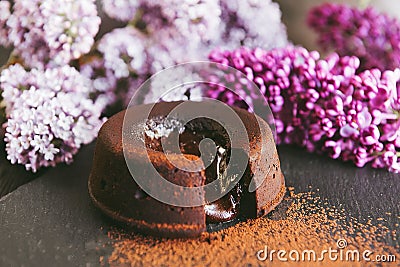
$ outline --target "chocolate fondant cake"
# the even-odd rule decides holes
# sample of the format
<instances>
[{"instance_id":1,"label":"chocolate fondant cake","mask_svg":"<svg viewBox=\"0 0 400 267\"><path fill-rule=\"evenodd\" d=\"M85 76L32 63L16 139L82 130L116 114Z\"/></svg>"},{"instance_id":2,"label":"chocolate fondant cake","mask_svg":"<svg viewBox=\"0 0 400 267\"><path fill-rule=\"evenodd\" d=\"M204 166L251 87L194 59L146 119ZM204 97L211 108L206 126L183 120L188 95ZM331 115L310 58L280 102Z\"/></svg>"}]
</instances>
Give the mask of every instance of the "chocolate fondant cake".
<instances>
[{"instance_id":1,"label":"chocolate fondant cake","mask_svg":"<svg viewBox=\"0 0 400 267\"><path fill-rule=\"evenodd\" d=\"M164 102L153 105L150 114L145 121L135 120L149 110L150 105L140 105L132 107L113 116L102 126L98 136L92 169L88 183L90 195L95 205L112 218L134 228L138 231L147 234L169 237L195 237L206 231L208 224L227 222L239 217L244 218L256 218L268 213L279 204L285 193L284 177L280 169L280 163L271 131L267 123L255 115L239 108L232 108L242 122L247 132L249 150L241 149L241 141L231 145L227 132L221 124L211 119L200 117L184 123L179 119L166 116L182 102L177 102ZM148 195L133 178L126 161L133 162L134 176L147 177L149 173L143 161L150 160L152 165L163 178L174 184L190 188L203 186L216 180L229 181L231 177L227 177L226 166L236 164L230 156L234 152L246 160L246 168L233 188L221 198L203 205L192 207L175 206L161 202ZM203 139L212 139L216 148L214 157L208 157L209 163L205 169L200 171L187 171L181 166L191 165L191 161L207 158L207 155L201 155L199 145ZM169 153L167 158L162 142L168 143L169 138L174 135L178 137L180 151L188 161L182 162L179 169L169 161L174 158L174 153ZM123 141L123 129L124 119L128 113L133 120L132 142ZM146 153L138 150L136 142L144 142ZM201 108L201 102L190 103L194 109ZM251 191L252 183L260 181L255 188ZM189 196L205 199L205 195ZM124 156L124 150L132 152Z\"/></svg>"}]
</instances>

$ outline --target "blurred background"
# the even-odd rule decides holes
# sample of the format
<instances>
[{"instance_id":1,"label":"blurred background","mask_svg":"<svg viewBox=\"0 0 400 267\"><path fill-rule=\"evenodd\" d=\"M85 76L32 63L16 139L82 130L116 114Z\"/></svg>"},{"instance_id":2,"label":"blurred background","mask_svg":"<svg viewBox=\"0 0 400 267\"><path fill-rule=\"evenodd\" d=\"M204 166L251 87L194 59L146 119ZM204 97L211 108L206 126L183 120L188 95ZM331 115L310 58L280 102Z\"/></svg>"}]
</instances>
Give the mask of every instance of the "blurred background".
<instances>
[{"instance_id":1,"label":"blurred background","mask_svg":"<svg viewBox=\"0 0 400 267\"><path fill-rule=\"evenodd\" d=\"M324 0L272 0L278 3L282 12L282 19L286 26L289 40L296 44L301 45L309 49L318 50L318 47L316 43L316 36L310 28L306 24L306 19L308 11L314 6L316 6L326 2L339 3L343 3L354 6L365 7L369 5L375 7L376 9L400 20L400 0L332 0L328 1Z\"/></svg>"}]
</instances>

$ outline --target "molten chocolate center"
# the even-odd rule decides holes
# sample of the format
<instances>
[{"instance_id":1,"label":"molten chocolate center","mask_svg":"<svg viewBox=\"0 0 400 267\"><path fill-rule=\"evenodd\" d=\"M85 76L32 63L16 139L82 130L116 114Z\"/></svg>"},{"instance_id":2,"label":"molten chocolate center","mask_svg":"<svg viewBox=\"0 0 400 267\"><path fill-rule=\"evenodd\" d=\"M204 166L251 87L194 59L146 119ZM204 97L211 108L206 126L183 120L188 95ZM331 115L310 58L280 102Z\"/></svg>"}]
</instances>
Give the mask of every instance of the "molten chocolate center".
<instances>
[{"instance_id":1,"label":"molten chocolate center","mask_svg":"<svg viewBox=\"0 0 400 267\"><path fill-rule=\"evenodd\" d=\"M160 128L160 123L167 125L171 125L171 123L166 123L161 120L155 124L153 120L150 125L156 129L156 133L165 132L169 134L160 138L151 137L151 134L146 136L150 137L146 142L147 146L152 149L162 151L161 142L168 141L168 136L175 134L179 134L179 144L181 153L195 155L201 157L207 167L205 171L206 177L206 183L210 183L219 178L221 188L226 188L229 184L222 184L231 182L233 177L227 177L227 167L229 163L232 148L229 141L229 137L225 129L219 124L211 119L203 118L198 118L188 122L184 127L184 131L181 125L174 123L174 129L164 129ZM241 211L240 206L242 198L242 192L245 187L244 181L250 179L243 179L245 175L249 176L250 173L247 169L238 183L227 193L219 199L204 206L204 210L206 215L206 223L213 223L227 222L237 218ZM206 139L211 139L216 147L216 152L205 155L201 153L199 148L201 141ZM248 158L244 151L240 151L245 157L248 163ZM146 130L151 131L151 127Z\"/></svg>"}]
</instances>

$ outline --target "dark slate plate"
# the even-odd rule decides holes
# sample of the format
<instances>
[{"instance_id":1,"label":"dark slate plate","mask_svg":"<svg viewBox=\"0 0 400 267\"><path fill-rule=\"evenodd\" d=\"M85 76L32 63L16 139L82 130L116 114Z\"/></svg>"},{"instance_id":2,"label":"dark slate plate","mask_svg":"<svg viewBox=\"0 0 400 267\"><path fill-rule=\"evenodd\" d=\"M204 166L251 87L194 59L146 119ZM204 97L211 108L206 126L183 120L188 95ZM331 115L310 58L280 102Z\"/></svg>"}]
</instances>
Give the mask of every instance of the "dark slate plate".
<instances>
[{"instance_id":1,"label":"dark slate plate","mask_svg":"<svg viewBox=\"0 0 400 267\"><path fill-rule=\"evenodd\" d=\"M106 232L112 224L94 208L89 199L87 189L87 178L90 171L94 144L82 149L77 157L74 164L70 166L61 166L47 171L38 178L20 187L0 200L0 266L97 266L101 255L106 255L110 251L102 250L100 244L107 240ZM286 180L288 186L293 186L297 192L319 189L316 193L323 198L327 198L331 205L342 205L351 216L361 219L386 217L389 229L395 229L395 224L399 223L400 207L400 175L392 174L385 171L372 170L368 168L358 169L349 164L345 164L319 156L308 154L300 149L289 147L280 147L279 151ZM388 239L387 243L394 246L396 241Z\"/></svg>"}]
</instances>

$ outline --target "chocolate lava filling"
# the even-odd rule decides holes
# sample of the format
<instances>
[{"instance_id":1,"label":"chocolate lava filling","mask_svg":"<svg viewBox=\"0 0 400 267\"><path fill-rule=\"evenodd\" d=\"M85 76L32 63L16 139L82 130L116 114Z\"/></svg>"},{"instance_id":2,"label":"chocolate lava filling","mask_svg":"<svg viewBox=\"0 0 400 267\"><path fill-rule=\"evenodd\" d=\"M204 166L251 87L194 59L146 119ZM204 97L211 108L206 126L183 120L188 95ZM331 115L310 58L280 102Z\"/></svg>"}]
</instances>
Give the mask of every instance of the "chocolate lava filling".
<instances>
[{"instance_id":1,"label":"chocolate lava filling","mask_svg":"<svg viewBox=\"0 0 400 267\"><path fill-rule=\"evenodd\" d=\"M236 149L235 153L239 156L237 160L246 160L247 167L239 181L230 191L221 198L204 206L207 224L212 224L231 221L240 216L249 217L255 215L256 211L254 205L246 205L246 203L253 203L255 202L253 193L242 194L248 189L251 173L249 169L248 157L244 150L231 147L228 134L224 128L218 123L213 120L205 118L197 118L187 123L184 127L184 131L180 133L176 130L172 132L166 137L155 139L146 138L146 145L151 149L162 151L161 142L167 142L172 135L179 135L179 142L181 153L194 155L202 158L204 162L208 166L205 171L206 177L206 184L218 179L222 182L230 181L232 177L227 177L226 169L229 163L233 164L233 169L238 165L234 162L230 162L231 150ZM201 155L199 148L200 141L207 138L212 139L217 147L217 151L216 155ZM240 173L238 171L233 173Z\"/></svg>"}]
</instances>

